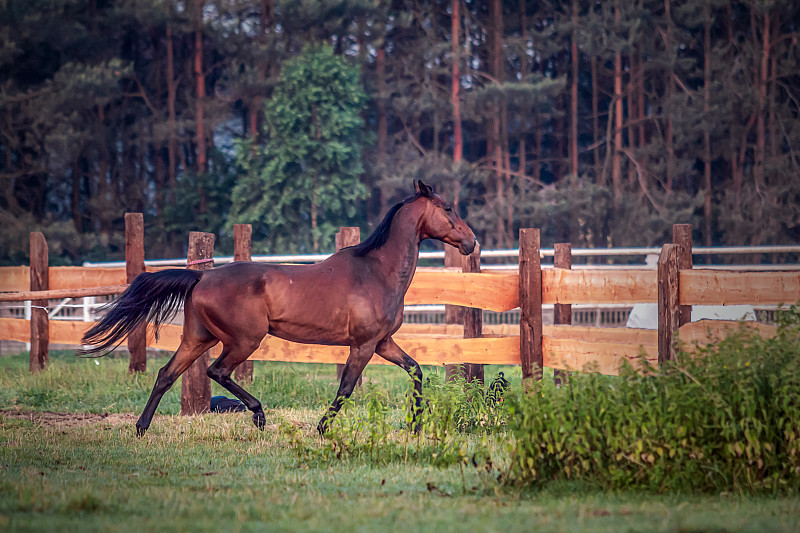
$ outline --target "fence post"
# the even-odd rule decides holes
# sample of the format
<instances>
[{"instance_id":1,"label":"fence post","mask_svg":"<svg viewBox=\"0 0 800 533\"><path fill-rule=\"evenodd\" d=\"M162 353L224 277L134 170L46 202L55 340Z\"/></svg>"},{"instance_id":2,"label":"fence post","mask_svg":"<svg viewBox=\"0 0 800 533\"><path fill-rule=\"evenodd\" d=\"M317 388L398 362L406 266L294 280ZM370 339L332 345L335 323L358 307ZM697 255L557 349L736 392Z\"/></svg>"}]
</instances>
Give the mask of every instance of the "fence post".
<instances>
[{"instance_id":1,"label":"fence post","mask_svg":"<svg viewBox=\"0 0 800 533\"><path fill-rule=\"evenodd\" d=\"M30 357L29 370L33 373L43 370L49 365L49 319L47 309L49 303L47 299L31 301L30 334ZM49 290L49 275L48 246L44 236L41 232L31 232L30 237L30 291L36 291Z\"/></svg>"},{"instance_id":2,"label":"fence post","mask_svg":"<svg viewBox=\"0 0 800 533\"><path fill-rule=\"evenodd\" d=\"M678 254L678 266L679 270L685 270L692 269L692 224L675 224L673 227L673 244L679 245ZM680 305L680 312L679 327L691 322L691 316L692 306L688 305Z\"/></svg>"},{"instance_id":3,"label":"fence post","mask_svg":"<svg viewBox=\"0 0 800 533\"><path fill-rule=\"evenodd\" d=\"M234 224L233 228L234 244L234 261L251 261L251 246L252 226L249 224ZM234 373L235 380L245 383L252 383L253 379L253 367L254 365L252 360L246 360L235 368Z\"/></svg>"},{"instance_id":4,"label":"fence post","mask_svg":"<svg viewBox=\"0 0 800 533\"><path fill-rule=\"evenodd\" d=\"M445 324L464 324L464 307L455 305L445 304L445 313L444 318ZM444 265L446 268L451 267L463 267L461 259L461 255L457 248L453 246L445 244L444 249ZM445 365L445 381L451 381L458 376L462 365L454 365Z\"/></svg>"},{"instance_id":5,"label":"fence post","mask_svg":"<svg viewBox=\"0 0 800 533\"><path fill-rule=\"evenodd\" d=\"M482 309L477 308L463 307L462 312L464 327L464 339L482 338ZM469 256L462 256L462 268L463 272L472 273L480 273L480 246L478 243L475 249ZM468 363L463 365L464 376L467 382L477 380L484 383L484 364L478 364Z\"/></svg>"},{"instance_id":6,"label":"fence post","mask_svg":"<svg viewBox=\"0 0 800 533\"><path fill-rule=\"evenodd\" d=\"M540 258L540 236L539 229L519 229L519 299L521 312L520 319L520 352L523 384L533 379L540 380L542 376L543 360L542 337L542 280Z\"/></svg>"},{"instance_id":7,"label":"fence post","mask_svg":"<svg viewBox=\"0 0 800 533\"><path fill-rule=\"evenodd\" d=\"M444 249L444 265L446 268L461 267L463 272L462 256L456 247L445 244ZM463 307L449 304L445 304L445 324L463 324ZM458 366L456 365L446 365L446 367L451 366Z\"/></svg>"},{"instance_id":8,"label":"fence post","mask_svg":"<svg viewBox=\"0 0 800 533\"><path fill-rule=\"evenodd\" d=\"M482 337L482 309L452 305L445 305L445 323L450 324L463 324L463 337L466 339ZM477 244L475 250L468 256L462 256L454 246L445 245L445 266L460 266L464 273L480 273L480 248ZM483 383L484 379L484 364L463 363L454 365L445 365L445 381L450 381L460 374L468 383L477 380ZM450 259L448 263L448 253L450 253Z\"/></svg>"},{"instance_id":9,"label":"fence post","mask_svg":"<svg viewBox=\"0 0 800 533\"><path fill-rule=\"evenodd\" d=\"M554 246L554 268L571 269L572 264L571 247L571 243L556 243ZM572 325L571 304L566 304L556 303L554 306L554 324L561 325ZM568 375L567 371L556 369L554 371L554 382L557 386L562 384L566 380Z\"/></svg>"},{"instance_id":10,"label":"fence post","mask_svg":"<svg viewBox=\"0 0 800 533\"><path fill-rule=\"evenodd\" d=\"M680 308L678 300L678 293L679 267L678 262L679 246L674 244L664 244L658 262L658 360L659 366L668 361L674 359L675 351L675 336L680 325Z\"/></svg>"},{"instance_id":11,"label":"fence post","mask_svg":"<svg viewBox=\"0 0 800 533\"><path fill-rule=\"evenodd\" d=\"M337 251L347 247L356 245L360 243L360 228L356 227L341 227L339 232L335 235L335 246ZM337 372L336 370L337 379L341 381L345 365L343 364L337 364ZM361 377L360 375L355 386L361 386L362 382L363 372Z\"/></svg>"},{"instance_id":12,"label":"fence post","mask_svg":"<svg viewBox=\"0 0 800 533\"><path fill-rule=\"evenodd\" d=\"M196 360L192 364L182 376L181 393L181 415L193 415L210 411L210 403L211 395L210 380L206 373L209 363L209 354L207 350ZM214 234L201 232L190 232L187 257L187 268L195 270L205 270L213 267Z\"/></svg>"},{"instance_id":13,"label":"fence post","mask_svg":"<svg viewBox=\"0 0 800 533\"><path fill-rule=\"evenodd\" d=\"M125 213L125 242L126 274L127 282L131 283L137 276L145 271L143 217L142 213ZM130 356L129 373L146 372L146 324L142 324L128 335L127 345Z\"/></svg>"}]
</instances>

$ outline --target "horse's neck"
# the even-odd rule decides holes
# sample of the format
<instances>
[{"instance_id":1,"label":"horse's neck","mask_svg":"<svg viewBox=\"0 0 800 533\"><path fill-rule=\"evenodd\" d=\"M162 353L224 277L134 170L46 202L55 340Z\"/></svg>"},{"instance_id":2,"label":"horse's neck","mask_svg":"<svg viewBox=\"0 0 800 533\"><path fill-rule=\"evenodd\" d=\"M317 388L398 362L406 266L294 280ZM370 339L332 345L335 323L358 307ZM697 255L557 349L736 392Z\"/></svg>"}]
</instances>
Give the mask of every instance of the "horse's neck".
<instances>
[{"instance_id":1,"label":"horse's neck","mask_svg":"<svg viewBox=\"0 0 800 533\"><path fill-rule=\"evenodd\" d=\"M416 269L419 254L420 234L419 222L422 215L418 207L410 204L398 210L393 221L387 241L380 249L376 250L385 277L395 285L402 287L402 295L406 292Z\"/></svg>"}]
</instances>

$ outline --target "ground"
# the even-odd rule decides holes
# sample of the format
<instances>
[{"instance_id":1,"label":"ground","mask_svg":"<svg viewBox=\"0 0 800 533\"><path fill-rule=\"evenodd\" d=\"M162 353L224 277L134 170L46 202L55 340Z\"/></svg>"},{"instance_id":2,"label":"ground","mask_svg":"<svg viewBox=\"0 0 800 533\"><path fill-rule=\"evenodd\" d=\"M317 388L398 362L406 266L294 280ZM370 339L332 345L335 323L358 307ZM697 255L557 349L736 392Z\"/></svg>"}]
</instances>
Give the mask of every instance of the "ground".
<instances>
[{"instance_id":1,"label":"ground","mask_svg":"<svg viewBox=\"0 0 800 533\"><path fill-rule=\"evenodd\" d=\"M574 485L551 485L535 490L498 483L497 472L467 462L435 466L435 458L413 453L417 444L402 427L401 414L391 414L392 426L385 438L408 446L408 454L371 456L366 452L339 459L327 454L331 444L316 435L314 427L335 389L334 367L258 364L252 390L265 403L268 427L262 432L253 427L249 413L209 414L192 417L178 416L179 386L169 392L149 432L142 439L135 436L134 425L161 361L149 361L147 374L129 377L125 360L75 361L68 356L53 358L49 371L31 376L22 358L0 357L0 530L15 531L437 531L665 531L800 531L800 497L785 496L650 494L635 492L606 492ZM406 377L400 369L369 369L367 384L354 397L354 412L364 415L372 394L381 394L400 406ZM502 435L468 437L467 446L487 446L501 463L505 443ZM515 369L505 369L506 376L516 380ZM425 368L427 376L439 370Z\"/></svg>"}]
</instances>

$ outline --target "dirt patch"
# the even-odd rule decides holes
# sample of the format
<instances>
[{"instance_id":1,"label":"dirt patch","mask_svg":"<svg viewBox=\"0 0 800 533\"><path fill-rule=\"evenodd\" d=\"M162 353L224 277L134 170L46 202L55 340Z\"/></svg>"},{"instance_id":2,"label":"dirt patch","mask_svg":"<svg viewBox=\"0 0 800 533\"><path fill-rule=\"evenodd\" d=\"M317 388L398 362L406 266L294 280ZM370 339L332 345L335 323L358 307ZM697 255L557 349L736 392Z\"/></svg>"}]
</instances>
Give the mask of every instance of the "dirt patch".
<instances>
[{"instance_id":1,"label":"dirt patch","mask_svg":"<svg viewBox=\"0 0 800 533\"><path fill-rule=\"evenodd\" d=\"M11 418L28 420L35 423L46 426L71 427L80 427L99 423L101 422L113 424L126 424L135 423L138 417L134 414L119 414L107 413L97 414L75 413L64 413L45 411L35 411L12 409L0 409L0 416Z\"/></svg>"}]
</instances>

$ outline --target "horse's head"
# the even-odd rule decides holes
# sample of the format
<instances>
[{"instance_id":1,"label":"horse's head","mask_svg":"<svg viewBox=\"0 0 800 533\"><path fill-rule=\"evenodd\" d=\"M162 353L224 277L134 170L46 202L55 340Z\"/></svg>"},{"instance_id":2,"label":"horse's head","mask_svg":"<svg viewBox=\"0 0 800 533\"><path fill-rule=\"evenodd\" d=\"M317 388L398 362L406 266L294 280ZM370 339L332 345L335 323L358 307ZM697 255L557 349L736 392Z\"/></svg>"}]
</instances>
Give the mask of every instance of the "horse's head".
<instances>
[{"instance_id":1,"label":"horse's head","mask_svg":"<svg viewBox=\"0 0 800 533\"><path fill-rule=\"evenodd\" d=\"M443 198L436 194L427 186L419 180L414 180L415 189L419 196L427 202L422 220L421 233L421 239L429 238L439 240L458 248L461 254L468 255L474 250L477 241L473 232L450 205Z\"/></svg>"}]
</instances>

